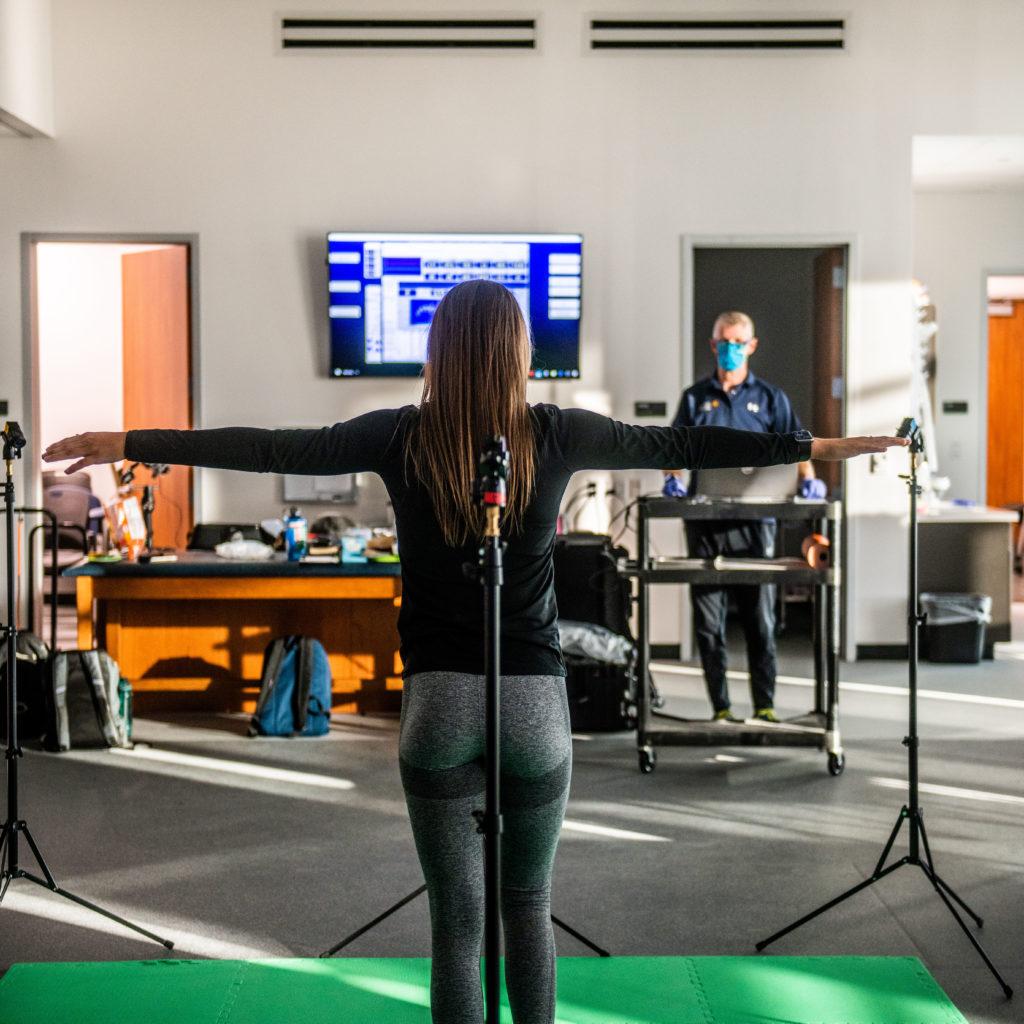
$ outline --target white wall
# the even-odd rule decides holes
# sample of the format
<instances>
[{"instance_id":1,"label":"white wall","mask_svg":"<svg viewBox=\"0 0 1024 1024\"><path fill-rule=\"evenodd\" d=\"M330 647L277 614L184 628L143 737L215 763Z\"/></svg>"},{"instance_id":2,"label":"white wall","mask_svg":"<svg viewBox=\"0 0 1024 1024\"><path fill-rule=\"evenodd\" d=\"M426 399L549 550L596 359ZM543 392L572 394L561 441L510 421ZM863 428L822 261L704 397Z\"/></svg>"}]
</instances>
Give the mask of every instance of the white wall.
<instances>
[{"instance_id":1,"label":"white wall","mask_svg":"<svg viewBox=\"0 0 1024 1024\"><path fill-rule=\"evenodd\" d=\"M54 129L53 72L51 54L51 0L0 0L0 121L25 134L53 135Z\"/></svg>"},{"instance_id":2,"label":"white wall","mask_svg":"<svg viewBox=\"0 0 1024 1024\"><path fill-rule=\"evenodd\" d=\"M917 192L914 198L914 274L928 285L937 317L937 436L941 473L952 479L951 496L984 501L987 433L987 328L985 274L995 272L1024 272L1024 191L993 191L989 192ZM942 401L966 400L969 404L969 414L942 415Z\"/></svg>"},{"instance_id":3,"label":"white wall","mask_svg":"<svg viewBox=\"0 0 1024 1024\"><path fill-rule=\"evenodd\" d=\"M279 54L273 48L275 0L92 0L55 0L54 32L58 138L0 141L7 186L0 193L0 341L0 366L14 374L21 362L18 308L18 233L26 230L199 232L203 425L323 422L415 398L415 382L337 381L324 376L323 233L340 228L578 230L585 234L583 388L612 392L615 413L627 417L636 398L676 401L691 361L680 345L680 240L683 235L823 235L853 238L848 428L859 433L891 430L906 408L911 323L911 137L916 132L1012 131L1024 122L1024 75L1015 43L1024 28L1024 6L1005 0L819 0L815 10L850 14L849 52L799 55L584 54L580 36L590 0L488 0L473 9L543 11L541 52L533 54ZM856 518L852 530L852 637L864 643L898 642L902 632L903 567L877 565ZM206 473L202 517L220 519L279 503L272 481ZM870 477L865 463L849 473L853 515L902 507L902 487L890 473ZM620 12L689 9L657 0L618 0ZM535 385L533 395L573 403L573 383ZM376 10L451 10L422 0L390 0ZM870 577L879 594L872 604L859 601L855 588ZM303 11L338 11L338 0L306 0ZM723 0L715 10L749 13L749 0ZM790 0L769 0L758 9L791 13Z\"/></svg>"}]
</instances>

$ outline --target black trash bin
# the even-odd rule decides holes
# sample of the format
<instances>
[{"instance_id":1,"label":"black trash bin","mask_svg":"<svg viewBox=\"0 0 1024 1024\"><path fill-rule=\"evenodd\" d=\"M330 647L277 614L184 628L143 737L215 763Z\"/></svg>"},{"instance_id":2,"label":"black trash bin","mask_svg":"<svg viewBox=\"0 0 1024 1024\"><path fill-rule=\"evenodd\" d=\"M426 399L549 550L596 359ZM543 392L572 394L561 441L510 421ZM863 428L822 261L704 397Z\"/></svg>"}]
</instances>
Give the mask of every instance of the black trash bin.
<instances>
[{"instance_id":1,"label":"black trash bin","mask_svg":"<svg viewBox=\"0 0 1024 1024\"><path fill-rule=\"evenodd\" d=\"M943 593L925 593L920 595L921 608L926 617L924 632L924 655L930 662L947 663L979 663L982 659L985 643L986 624L991 621L991 597L985 594Z\"/></svg>"}]
</instances>

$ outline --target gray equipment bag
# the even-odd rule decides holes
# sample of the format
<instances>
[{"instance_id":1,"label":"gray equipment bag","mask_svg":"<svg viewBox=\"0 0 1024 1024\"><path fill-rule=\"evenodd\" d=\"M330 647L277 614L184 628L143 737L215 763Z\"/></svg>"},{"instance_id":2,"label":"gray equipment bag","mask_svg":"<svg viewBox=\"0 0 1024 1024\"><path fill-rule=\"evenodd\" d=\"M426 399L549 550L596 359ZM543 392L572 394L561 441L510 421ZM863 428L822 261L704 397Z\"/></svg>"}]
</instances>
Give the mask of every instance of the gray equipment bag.
<instances>
[{"instance_id":1,"label":"gray equipment bag","mask_svg":"<svg viewBox=\"0 0 1024 1024\"><path fill-rule=\"evenodd\" d=\"M52 716L46 738L46 745L50 750L66 751L74 747L131 747L128 724L122 715L119 691L120 672L117 663L103 650L80 650L55 653L53 657L52 676Z\"/></svg>"}]
</instances>

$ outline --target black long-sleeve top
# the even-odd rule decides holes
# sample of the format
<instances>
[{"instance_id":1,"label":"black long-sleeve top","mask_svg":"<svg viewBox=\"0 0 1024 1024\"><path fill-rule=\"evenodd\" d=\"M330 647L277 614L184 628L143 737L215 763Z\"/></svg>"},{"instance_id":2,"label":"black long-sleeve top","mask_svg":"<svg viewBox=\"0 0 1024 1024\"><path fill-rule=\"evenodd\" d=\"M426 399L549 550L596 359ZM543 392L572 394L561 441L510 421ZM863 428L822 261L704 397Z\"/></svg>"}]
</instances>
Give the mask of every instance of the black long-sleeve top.
<instances>
[{"instance_id":1,"label":"black long-sleeve top","mask_svg":"<svg viewBox=\"0 0 1024 1024\"><path fill-rule=\"evenodd\" d=\"M405 455L406 440L419 412L414 405L398 409L380 410L320 429L225 428L204 430L134 430L127 432L125 454L130 460L284 474L327 475L374 471L382 477L393 504L401 556L403 596L398 622L405 675L427 671L484 673L482 587L464 574L463 564L477 562L477 540L456 548L447 545L434 513L427 482L411 478ZM552 559L558 509L570 476L577 470L716 468L794 463L810 457L807 435L752 432L721 427L678 428L630 425L584 410L541 404L530 408L536 438L535 487L519 532L506 539L502 601L502 674L565 675L558 639Z\"/></svg>"}]
</instances>

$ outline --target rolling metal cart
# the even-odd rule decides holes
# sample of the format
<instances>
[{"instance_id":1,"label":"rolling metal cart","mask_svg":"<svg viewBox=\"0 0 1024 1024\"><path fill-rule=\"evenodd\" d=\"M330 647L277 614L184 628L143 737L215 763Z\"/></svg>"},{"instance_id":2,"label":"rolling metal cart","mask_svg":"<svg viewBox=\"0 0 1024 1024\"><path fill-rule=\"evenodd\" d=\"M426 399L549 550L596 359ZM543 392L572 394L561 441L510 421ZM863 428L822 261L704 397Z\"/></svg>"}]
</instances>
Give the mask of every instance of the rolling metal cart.
<instances>
[{"instance_id":1,"label":"rolling metal cart","mask_svg":"<svg viewBox=\"0 0 1024 1024\"><path fill-rule=\"evenodd\" d=\"M637 561L625 563L621 573L637 581L638 651L636 706L637 751L641 773L654 771L657 745L759 745L816 747L826 752L828 773L837 777L846 766L838 725L838 687L842 509L839 502L811 501L761 502L649 497L638 500ZM662 584L761 584L786 582L810 585L812 598L812 640L814 656L814 706L808 713L776 723L749 721L734 723L689 719L653 710L649 685L649 587ZM756 520L768 518L784 521L807 521L830 541L828 566L814 568L801 558L750 559L719 556L714 559L653 557L649 549L650 522L654 519L706 520Z\"/></svg>"}]
</instances>

